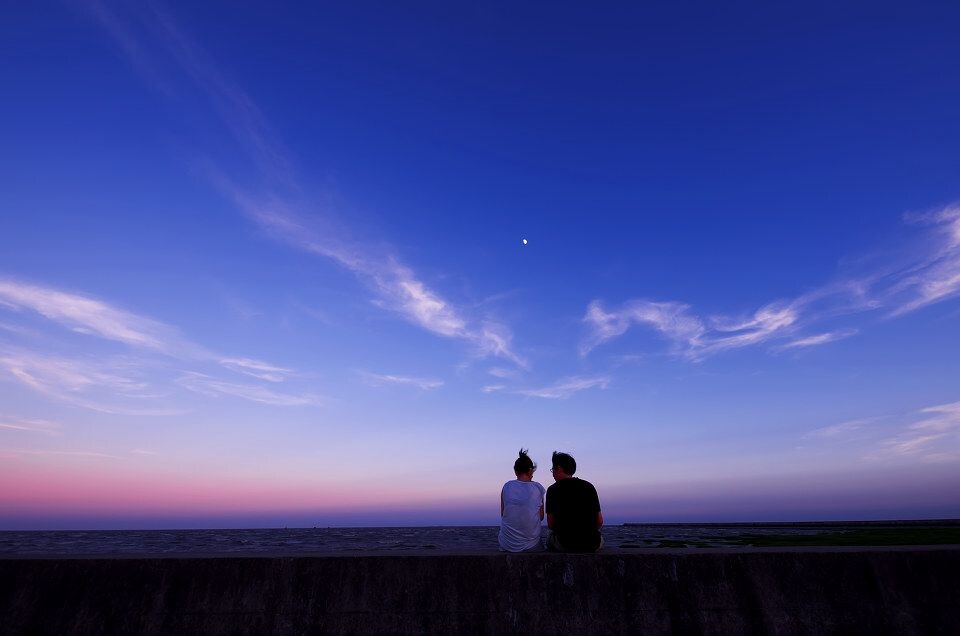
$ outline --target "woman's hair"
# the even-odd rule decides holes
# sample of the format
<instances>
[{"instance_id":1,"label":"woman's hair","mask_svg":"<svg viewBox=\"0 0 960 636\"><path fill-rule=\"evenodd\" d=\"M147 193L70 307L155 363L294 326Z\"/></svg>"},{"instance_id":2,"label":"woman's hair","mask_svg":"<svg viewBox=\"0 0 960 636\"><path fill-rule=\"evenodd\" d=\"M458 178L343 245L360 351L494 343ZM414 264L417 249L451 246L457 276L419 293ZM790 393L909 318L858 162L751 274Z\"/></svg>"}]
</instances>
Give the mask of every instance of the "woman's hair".
<instances>
[{"instance_id":1,"label":"woman's hair","mask_svg":"<svg viewBox=\"0 0 960 636\"><path fill-rule=\"evenodd\" d=\"M514 465L514 470L516 474L524 474L536 468L535 463L531 460L527 454L528 450L520 448L519 456Z\"/></svg>"}]
</instances>

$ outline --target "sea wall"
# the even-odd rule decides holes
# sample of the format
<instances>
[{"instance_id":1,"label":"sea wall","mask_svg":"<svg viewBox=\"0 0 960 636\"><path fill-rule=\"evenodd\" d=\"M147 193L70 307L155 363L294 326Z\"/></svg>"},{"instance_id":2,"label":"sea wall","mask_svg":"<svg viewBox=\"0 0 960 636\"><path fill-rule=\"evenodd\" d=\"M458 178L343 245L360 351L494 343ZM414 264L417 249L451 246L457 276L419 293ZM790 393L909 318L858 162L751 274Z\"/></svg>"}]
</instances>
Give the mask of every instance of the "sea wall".
<instances>
[{"instance_id":1,"label":"sea wall","mask_svg":"<svg viewBox=\"0 0 960 636\"><path fill-rule=\"evenodd\" d=\"M0 631L4 633L150 633L185 634L342 632L357 633L669 633L960 633L960 548L818 551L693 551L612 553L593 555L522 554L428 555L62 558L0 558Z\"/></svg>"}]
</instances>

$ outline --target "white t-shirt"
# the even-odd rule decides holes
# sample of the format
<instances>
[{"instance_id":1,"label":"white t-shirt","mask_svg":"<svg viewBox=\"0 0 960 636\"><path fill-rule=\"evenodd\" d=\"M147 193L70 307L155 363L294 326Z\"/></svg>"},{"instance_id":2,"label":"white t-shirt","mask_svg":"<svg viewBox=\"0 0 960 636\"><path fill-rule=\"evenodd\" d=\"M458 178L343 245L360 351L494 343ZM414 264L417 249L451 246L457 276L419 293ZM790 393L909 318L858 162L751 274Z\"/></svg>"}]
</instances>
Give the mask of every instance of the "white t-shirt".
<instances>
[{"instance_id":1,"label":"white t-shirt","mask_svg":"<svg viewBox=\"0 0 960 636\"><path fill-rule=\"evenodd\" d=\"M545 491L542 485L533 481L528 482L517 480L513 480L505 483L502 489L503 512L498 540L501 550L516 552L537 549L541 544L541 521L539 517L539 510L544 500Z\"/></svg>"}]
</instances>

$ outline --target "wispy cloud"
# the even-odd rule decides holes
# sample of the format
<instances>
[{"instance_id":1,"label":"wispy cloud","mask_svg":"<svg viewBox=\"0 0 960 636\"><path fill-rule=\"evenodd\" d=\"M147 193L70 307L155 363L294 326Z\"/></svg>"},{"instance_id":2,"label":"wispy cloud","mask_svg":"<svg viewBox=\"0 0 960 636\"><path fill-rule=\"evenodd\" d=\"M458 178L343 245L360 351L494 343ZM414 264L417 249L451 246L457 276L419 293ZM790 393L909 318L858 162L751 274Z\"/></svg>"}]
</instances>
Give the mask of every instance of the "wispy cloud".
<instances>
[{"instance_id":1,"label":"wispy cloud","mask_svg":"<svg viewBox=\"0 0 960 636\"><path fill-rule=\"evenodd\" d=\"M486 385L481 388L482 392L487 394L502 391L507 387L504 385Z\"/></svg>"},{"instance_id":2,"label":"wispy cloud","mask_svg":"<svg viewBox=\"0 0 960 636\"><path fill-rule=\"evenodd\" d=\"M819 428L805 434L803 438L834 438L843 437L860 430L867 426L876 422L879 418L862 418L851 420L832 425Z\"/></svg>"},{"instance_id":3,"label":"wispy cloud","mask_svg":"<svg viewBox=\"0 0 960 636\"><path fill-rule=\"evenodd\" d=\"M47 396L103 413L138 415L164 415L178 412L167 408L145 408L129 405L131 401L136 403L158 397L148 382L138 375L136 367L121 359L112 359L108 361L75 359L34 353L26 350L0 349L0 372Z\"/></svg>"},{"instance_id":4,"label":"wispy cloud","mask_svg":"<svg viewBox=\"0 0 960 636\"><path fill-rule=\"evenodd\" d=\"M898 434L885 440L881 444L885 451L891 455L914 457L929 461L960 461L960 402L923 408L919 413L919 417Z\"/></svg>"},{"instance_id":5,"label":"wispy cloud","mask_svg":"<svg viewBox=\"0 0 960 636\"><path fill-rule=\"evenodd\" d=\"M343 237L329 221L298 212L291 203L273 196L259 200L240 190L221 177L215 180L221 189L252 219L273 237L296 248L331 260L353 274L375 294L374 303L381 308L398 314L408 321L438 336L463 340L471 344L475 353L481 356L493 356L508 360L525 369L527 362L513 350L511 329L495 320L469 317L459 308L425 283L389 249L370 249Z\"/></svg>"},{"instance_id":6,"label":"wispy cloud","mask_svg":"<svg viewBox=\"0 0 960 636\"><path fill-rule=\"evenodd\" d=\"M444 385L444 381L439 379L425 378L384 374L379 374L367 372L361 372L360 375L368 385L376 387L391 385L411 386L425 391L438 389Z\"/></svg>"},{"instance_id":7,"label":"wispy cloud","mask_svg":"<svg viewBox=\"0 0 960 636\"><path fill-rule=\"evenodd\" d=\"M127 395L137 395L147 389L145 384L134 379L99 370L92 365L75 360L59 358L32 356L0 358L0 363L15 377L25 384L42 391L57 388L78 393L90 387L103 387Z\"/></svg>"},{"instance_id":8,"label":"wispy cloud","mask_svg":"<svg viewBox=\"0 0 960 636\"><path fill-rule=\"evenodd\" d=\"M430 286L387 247L370 248L375 242L350 240L348 231L327 212L322 213L300 202L300 187L292 171L293 162L271 132L269 124L251 97L228 79L206 52L178 26L168 13L154 5L125 20L101 5L96 5L95 16L137 69L143 69L147 50L173 61L176 66L209 101L214 110L271 186L253 190L238 187L214 166L209 171L213 183L265 232L289 245L331 260L355 275L374 293L377 305L436 335L468 341L476 355L501 357L523 368L527 362L513 350L511 329L493 319L471 316Z\"/></svg>"},{"instance_id":9,"label":"wispy cloud","mask_svg":"<svg viewBox=\"0 0 960 636\"><path fill-rule=\"evenodd\" d=\"M160 322L115 307L93 297L25 283L8 279L0 279L0 297L8 307L18 310L29 310L76 332L98 336L105 339L122 343L133 347L150 349L165 354L179 356L188 355L192 356L203 355L202 349L183 340L174 329Z\"/></svg>"},{"instance_id":10,"label":"wispy cloud","mask_svg":"<svg viewBox=\"0 0 960 636\"><path fill-rule=\"evenodd\" d=\"M900 455L918 455L923 451L927 450L932 442L942 439L946 435L942 434L906 434L894 439L888 440L885 445L892 453Z\"/></svg>"},{"instance_id":11,"label":"wispy cloud","mask_svg":"<svg viewBox=\"0 0 960 636\"><path fill-rule=\"evenodd\" d=\"M39 332L19 325L0 322L0 331L3 331L24 337L36 338L40 337ZM0 302L0 307L15 311L19 309L19 307L10 303Z\"/></svg>"},{"instance_id":12,"label":"wispy cloud","mask_svg":"<svg viewBox=\"0 0 960 636\"><path fill-rule=\"evenodd\" d=\"M841 329L836 331L822 333L793 340L781 345L780 349L803 348L820 345L843 339L859 333L857 329Z\"/></svg>"},{"instance_id":13,"label":"wispy cloud","mask_svg":"<svg viewBox=\"0 0 960 636\"><path fill-rule=\"evenodd\" d=\"M0 431L19 431L54 436L60 434L61 428L59 424L45 420L32 418L26 418L8 417L0 416Z\"/></svg>"},{"instance_id":14,"label":"wispy cloud","mask_svg":"<svg viewBox=\"0 0 960 636\"><path fill-rule=\"evenodd\" d=\"M799 318L799 311L795 303L775 302L762 307L746 320L732 320L727 317L714 317L711 321L713 335L702 342L702 354L706 355L717 352L761 343L793 329Z\"/></svg>"},{"instance_id":15,"label":"wispy cloud","mask_svg":"<svg viewBox=\"0 0 960 636\"><path fill-rule=\"evenodd\" d=\"M134 455L149 456L159 456L159 453L153 451L137 448L130 450L130 454Z\"/></svg>"},{"instance_id":16,"label":"wispy cloud","mask_svg":"<svg viewBox=\"0 0 960 636\"><path fill-rule=\"evenodd\" d=\"M594 300L588 307L584 321L591 327L591 333L581 346L581 354L585 355L598 345L623 335L630 327L636 324L651 327L673 342L683 344L687 347L696 347L706 330L702 320L689 314L689 306L681 303L671 302L656 302L645 300L635 300L627 302L620 309L607 311L600 301Z\"/></svg>"},{"instance_id":17,"label":"wispy cloud","mask_svg":"<svg viewBox=\"0 0 960 636\"><path fill-rule=\"evenodd\" d=\"M481 323L476 331L468 331L466 338L475 343L477 351L484 356L496 356L511 361L520 368L525 369L529 368L529 364L526 359L514 352L512 345L512 333L508 326L492 320L486 320Z\"/></svg>"},{"instance_id":18,"label":"wispy cloud","mask_svg":"<svg viewBox=\"0 0 960 636\"><path fill-rule=\"evenodd\" d=\"M266 362L245 358L225 358L218 362L225 368L266 381L278 383L283 381L293 374L292 370L277 366Z\"/></svg>"},{"instance_id":19,"label":"wispy cloud","mask_svg":"<svg viewBox=\"0 0 960 636\"><path fill-rule=\"evenodd\" d=\"M156 2L125 6L121 4L108 7L102 2L90 0L87 4L92 16L105 30L118 46L123 55L138 73L154 88L168 96L177 93L174 87L178 84L167 71L172 62L206 97L218 116L262 172L275 182L288 183L292 168L286 160L286 152L276 140L265 117L249 95L227 80L211 56L181 29L162 5Z\"/></svg>"},{"instance_id":20,"label":"wispy cloud","mask_svg":"<svg viewBox=\"0 0 960 636\"><path fill-rule=\"evenodd\" d=\"M6 311L31 311L56 324L73 331L126 345L132 350L131 354L79 358L39 352L26 347L0 347L0 378L3 373L36 391L67 403L104 413L132 415L172 415L183 411L160 405L169 395L169 376L165 389L149 371L161 368L172 358L196 369L203 369L211 364L270 383L280 383L297 375L292 369L248 357L223 356L186 339L174 328L159 321L118 308L105 301L91 296L8 279L0 279L0 298ZM315 398L274 392L261 387L236 384L209 378L207 395L234 394L245 399L281 405L315 403ZM31 337L35 345L44 346L42 339ZM210 377L194 371L197 376Z\"/></svg>"},{"instance_id":21,"label":"wispy cloud","mask_svg":"<svg viewBox=\"0 0 960 636\"><path fill-rule=\"evenodd\" d=\"M177 383L188 390L211 397L218 397L227 396L238 397L249 401L277 406L296 406L319 405L323 404L324 400L318 396L310 394L281 393L262 386L227 382L198 372L189 372L178 378Z\"/></svg>"},{"instance_id":22,"label":"wispy cloud","mask_svg":"<svg viewBox=\"0 0 960 636\"><path fill-rule=\"evenodd\" d=\"M57 456L100 459L120 459L120 457L115 455L105 453L86 451L41 450L31 450L22 449L9 451L21 455L44 456Z\"/></svg>"},{"instance_id":23,"label":"wispy cloud","mask_svg":"<svg viewBox=\"0 0 960 636\"><path fill-rule=\"evenodd\" d=\"M725 350L761 343L792 329L798 319L797 308L787 303L772 303L759 309L751 316L744 318L718 317L704 318L691 314L689 305L677 302L658 302L646 300L633 300L616 309L606 310L600 301L592 301L583 320L592 330L581 346L581 354L585 355L599 345L622 335L633 325L647 326L657 331L672 344L674 352L692 359L697 359Z\"/></svg>"},{"instance_id":24,"label":"wispy cloud","mask_svg":"<svg viewBox=\"0 0 960 636\"><path fill-rule=\"evenodd\" d=\"M629 300L618 307L607 308L599 299L590 302L583 320L589 330L580 346L581 355L586 355L599 346L621 336L634 326L644 326L655 330L670 343L673 353L692 360L698 360L728 350L787 340L776 349L805 348L824 345L859 333L855 328L841 328L810 335L801 333L814 323L841 316L887 309L889 317L896 317L960 295L960 208L955 205L930 213L909 217L912 222L924 224L930 228L923 236L903 248L901 257L861 275L838 280L791 299L770 302L745 317L719 315L706 317L694 313L689 305L681 302L640 299Z\"/></svg>"},{"instance_id":25,"label":"wispy cloud","mask_svg":"<svg viewBox=\"0 0 960 636\"><path fill-rule=\"evenodd\" d=\"M917 461L925 463L948 461L960 461L960 401L927 407L914 412L851 420L813 430L802 436L806 441L822 443L826 447L839 448L838 442L850 449L850 443L856 442L857 460L876 461Z\"/></svg>"},{"instance_id":26,"label":"wispy cloud","mask_svg":"<svg viewBox=\"0 0 960 636\"><path fill-rule=\"evenodd\" d=\"M960 205L953 205L938 211L917 215L908 215L907 220L933 227L933 239L919 258L908 266L892 283L888 289L884 290L888 305L892 305L891 316L899 316L960 295Z\"/></svg>"},{"instance_id":27,"label":"wispy cloud","mask_svg":"<svg viewBox=\"0 0 960 636\"><path fill-rule=\"evenodd\" d=\"M245 357L230 357L220 356L205 347L187 340L174 328L164 323L114 306L103 300L87 295L6 279L0 279L0 296L6 306L14 311L31 310L53 322L77 332L125 344L135 349L144 349L182 360L215 361L226 369L270 382L280 382L293 374L292 370L267 362Z\"/></svg>"},{"instance_id":28,"label":"wispy cloud","mask_svg":"<svg viewBox=\"0 0 960 636\"><path fill-rule=\"evenodd\" d=\"M567 399L578 392L594 388L606 389L611 379L603 377L571 377L565 378L550 386L534 389L529 389L516 391L516 393L523 395L548 399Z\"/></svg>"}]
</instances>

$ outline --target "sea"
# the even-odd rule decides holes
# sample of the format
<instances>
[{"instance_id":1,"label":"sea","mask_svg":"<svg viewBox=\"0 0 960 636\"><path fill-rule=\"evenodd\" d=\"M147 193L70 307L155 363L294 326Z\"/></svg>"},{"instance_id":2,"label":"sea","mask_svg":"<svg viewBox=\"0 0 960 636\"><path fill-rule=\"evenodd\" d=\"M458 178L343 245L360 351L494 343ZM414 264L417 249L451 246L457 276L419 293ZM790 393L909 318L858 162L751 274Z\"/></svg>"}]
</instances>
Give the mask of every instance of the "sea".
<instances>
[{"instance_id":1,"label":"sea","mask_svg":"<svg viewBox=\"0 0 960 636\"><path fill-rule=\"evenodd\" d=\"M226 529L78 531L0 531L0 556L192 554L266 554L277 555L367 553L452 552L460 553L497 552L498 526L436 526L429 527L302 528L264 529ZM744 534L759 535L812 534L868 526L874 527L930 524L929 522L838 522L698 524L627 524L604 527L602 532L607 547L624 549L662 547L728 547L736 544L731 539Z\"/></svg>"}]
</instances>

